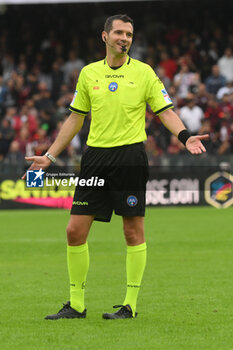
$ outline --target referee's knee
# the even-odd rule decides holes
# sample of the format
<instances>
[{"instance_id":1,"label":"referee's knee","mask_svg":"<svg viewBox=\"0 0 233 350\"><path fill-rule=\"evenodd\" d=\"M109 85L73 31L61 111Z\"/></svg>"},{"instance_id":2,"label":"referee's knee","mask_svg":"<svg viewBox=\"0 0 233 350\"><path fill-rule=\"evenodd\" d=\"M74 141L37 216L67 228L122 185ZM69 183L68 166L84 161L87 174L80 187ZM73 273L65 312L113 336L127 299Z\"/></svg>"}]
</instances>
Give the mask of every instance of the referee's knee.
<instances>
[{"instance_id":1,"label":"referee's knee","mask_svg":"<svg viewBox=\"0 0 233 350\"><path fill-rule=\"evenodd\" d=\"M124 224L123 230L124 228L124 233L127 244L128 245L136 245L140 244L144 242L144 234L140 232L139 231L139 230L131 226L125 225Z\"/></svg>"},{"instance_id":2,"label":"referee's knee","mask_svg":"<svg viewBox=\"0 0 233 350\"><path fill-rule=\"evenodd\" d=\"M84 235L78 227L70 223L69 223L66 230L67 234L67 239L68 245L80 245L85 243L86 241L86 235Z\"/></svg>"}]
</instances>

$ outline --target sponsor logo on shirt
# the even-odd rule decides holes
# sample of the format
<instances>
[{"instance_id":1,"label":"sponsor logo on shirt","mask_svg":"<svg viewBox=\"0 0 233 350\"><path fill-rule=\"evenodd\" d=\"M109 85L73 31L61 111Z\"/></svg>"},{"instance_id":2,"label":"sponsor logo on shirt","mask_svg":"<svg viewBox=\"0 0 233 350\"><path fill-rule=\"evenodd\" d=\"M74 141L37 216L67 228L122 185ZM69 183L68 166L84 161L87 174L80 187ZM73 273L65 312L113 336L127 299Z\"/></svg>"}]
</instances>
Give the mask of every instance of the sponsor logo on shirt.
<instances>
[{"instance_id":1,"label":"sponsor logo on shirt","mask_svg":"<svg viewBox=\"0 0 233 350\"><path fill-rule=\"evenodd\" d=\"M111 82L108 87L111 92L115 92L117 90L118 86L119 85L115 82Z\"/></svg>"},{"instance_id":2,"label":"sponsor logo on shirt","mask_svg":"<svg viewBox=\"0 0 233 350\"><path fill-rule=\"evenodd\" d=\"M115 75L105 75L105 78L124 78L124 75L117 75L113 74Z\"/></svg>"},{"instance_id":3,"label":"sponsor logo on shirt","mask_svg":"<svg viewBox=\"0 0 233 350\"><path fill-rule=\"evenodd\" d=\"M161 91L163 95L164 99L166 102L167 103L172 103L172 101L166 90L167 89L162 89Z\"/></svg>"}]
</instances>

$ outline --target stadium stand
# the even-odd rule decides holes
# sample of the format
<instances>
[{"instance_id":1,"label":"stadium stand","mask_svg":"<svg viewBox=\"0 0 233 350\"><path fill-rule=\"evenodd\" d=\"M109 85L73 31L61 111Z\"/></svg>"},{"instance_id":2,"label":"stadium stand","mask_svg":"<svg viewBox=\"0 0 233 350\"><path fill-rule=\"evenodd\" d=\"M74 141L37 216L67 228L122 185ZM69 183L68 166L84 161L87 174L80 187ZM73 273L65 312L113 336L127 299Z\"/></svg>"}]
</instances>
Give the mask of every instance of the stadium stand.
<instances>
[{"instance_id":1,"label":"stadium stand","mask_svg":"<svg viewBox=\"0 0 233 350\"><path fill-rule=\"evenodd\" d=\"M39 155L44 153L56 136L65 118L69 115L68 108L73 96L78 75L84 65L103 58L105 51L100 35L105 18L112 13L126 12L135 19L135 39L130 52L131 57L139 59L151 65L165 85L173 101L176 111L182 118L191 132L210 133L210 140L207 145L208 155L214 154L228 156L233 154L233 54L233 28L223 1L209 7L210 2L187 2L182 1L173 3L143 3L145 15L141 16L142 3L126 4L121 8L119 4L91 4L40 6L9 6L1 13L0 30L0 163L5 164L24 164L23 155ZM171 157L185 153L183 145L168 133L148 107L146 114L146 129L148 136L146 148L151 164L156 164L155 157ZM91 113L86 119L80 134L76 136L69 146L60 156L60 161L66 164L78 161L84 149L91 118ZM201 20L195 21L194 14L202 12ZM197 119L194 127L192 117Z\"/></svg>"}]
</instances>

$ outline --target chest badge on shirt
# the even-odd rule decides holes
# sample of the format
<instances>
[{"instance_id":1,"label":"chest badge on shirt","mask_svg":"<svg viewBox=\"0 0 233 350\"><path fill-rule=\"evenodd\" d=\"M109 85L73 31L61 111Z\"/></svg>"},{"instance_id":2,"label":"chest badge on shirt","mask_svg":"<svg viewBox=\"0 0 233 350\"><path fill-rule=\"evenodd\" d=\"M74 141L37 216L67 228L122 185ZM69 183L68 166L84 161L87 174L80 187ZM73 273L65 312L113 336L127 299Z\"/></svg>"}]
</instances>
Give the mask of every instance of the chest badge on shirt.
<instances>
[{"instance_id":1,"label":"chest badge on shirt","mask_svg":"<svg viewBox=\"0 0 233 350\"><path fill-rule=\"evenodd\" d=\"M115 92L117 90L118 86L119 85L115 82L111 82L108 87L111 92Z\"/></svg>"}]
</instances>

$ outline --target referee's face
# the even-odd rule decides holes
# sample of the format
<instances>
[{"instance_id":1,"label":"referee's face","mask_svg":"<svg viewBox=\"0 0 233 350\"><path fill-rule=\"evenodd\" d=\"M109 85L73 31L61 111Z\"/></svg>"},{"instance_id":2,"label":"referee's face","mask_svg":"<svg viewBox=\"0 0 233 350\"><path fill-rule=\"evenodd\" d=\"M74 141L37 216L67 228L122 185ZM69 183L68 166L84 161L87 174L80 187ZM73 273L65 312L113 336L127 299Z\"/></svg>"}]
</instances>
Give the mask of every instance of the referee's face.
<instances>
[{"instance_id":1,"label":"referee's face","mask_svg":"<svg viewBox=\"0 0 233 350\"><path fill-rule=\"evenodd\" d=\"M126 46L126 50L125 54L128 52L132 43L133 37L133 28L132 24L128 22L124 22L120 20L114 20L112 24L112 28L109 33L103 32L103 37L104 35L106 39L105 41L107 45L107 48L113 53L118 54L122 54L122 46Z\"/></svg>"}]
</instances>

